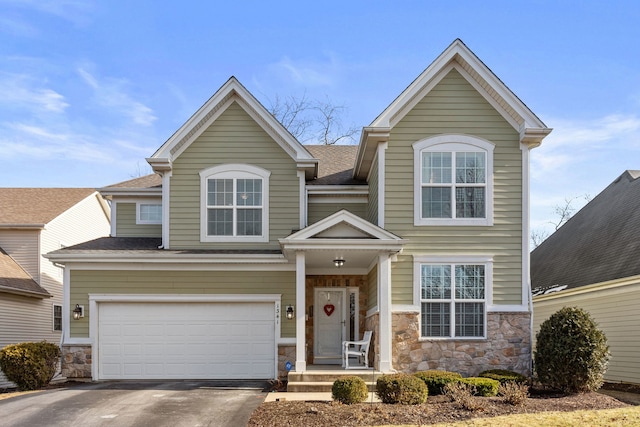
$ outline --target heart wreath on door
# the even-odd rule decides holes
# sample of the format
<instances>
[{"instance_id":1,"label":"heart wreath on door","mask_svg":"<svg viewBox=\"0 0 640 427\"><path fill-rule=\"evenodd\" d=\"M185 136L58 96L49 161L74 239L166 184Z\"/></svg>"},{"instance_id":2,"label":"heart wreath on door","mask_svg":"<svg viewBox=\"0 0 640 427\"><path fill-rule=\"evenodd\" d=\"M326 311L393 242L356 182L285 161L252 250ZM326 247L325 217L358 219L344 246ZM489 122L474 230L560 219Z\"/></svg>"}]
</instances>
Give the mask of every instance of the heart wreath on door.
<instances>
[{"instance_id":1,"label":"heart wreath on door","mask_svg":"<svg viewBox=\"0 0 640 427\"><path fill-rule=\"evenodd\" d=\"M325 305L324 305L323 309L325 313L328 317L334 312L335 308L336 307L332 304L327 304Z\"/></svg>"}]
</instances>

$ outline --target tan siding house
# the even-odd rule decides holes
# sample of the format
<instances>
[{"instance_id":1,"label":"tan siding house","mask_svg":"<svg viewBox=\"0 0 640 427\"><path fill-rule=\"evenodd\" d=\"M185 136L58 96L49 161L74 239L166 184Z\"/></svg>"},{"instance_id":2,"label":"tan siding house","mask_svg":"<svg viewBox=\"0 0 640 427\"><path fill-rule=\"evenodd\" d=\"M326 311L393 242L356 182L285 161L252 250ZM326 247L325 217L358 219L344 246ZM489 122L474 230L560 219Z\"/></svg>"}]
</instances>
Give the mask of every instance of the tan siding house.
<instances>
[{"instance_id":1,"label":"tan siding house","mask_svg":"<svg viewBox=\"0 0 640 427\"><path fill-rule=\"evenodd\" d=\"M640 264L637 256L640 239L640 170L627 170L532 252L531 258L534 316L534 333L538 332L542 323L554 313L564 307L579 307L589 312L607 338L612 357L604 377L606 381L640 384L640 312Z\"/></svg>"},{"instance_id":2,"label":"tan siding house","mask_svg":"<svg viewBox=\"0 0 640 427\"><path fill-rule=\"evenodd\" d=\"M100 195L93 189L59 188L0 188L0 325L0 348L13 343L46 340L57 344L61 341L63 304L63 269L42 256L48 252L109 234L109 209ZM0 389L13 386L0 371Z\"/></svg>"},{"instance_id":3,"label":"tan siding house","mask_svg":"<svg viewBox=\"0 0 640 427\"><path fill-rule=\"evenodd\" d=\"M302 146L233 76L177 132L147 159L155 174L100 189L114 207L111 236L56 251L47 257L65 266L66 307L85 306L84 317L74 321L69 311L63 317L71 332L64 342L66 376L99 379L273 378L310 371L318 365L343 365L343 341L360 340L366 330L374 332L369 364L380 372L450 369L470 376L491 368L513 369L528 374L531 366L530 293L528 273L528 208L529 152L551 131L460 41L456 40L362 132L359 145ZM143 217L159 224L141 224Z\"/></svg>"}]
</instances>

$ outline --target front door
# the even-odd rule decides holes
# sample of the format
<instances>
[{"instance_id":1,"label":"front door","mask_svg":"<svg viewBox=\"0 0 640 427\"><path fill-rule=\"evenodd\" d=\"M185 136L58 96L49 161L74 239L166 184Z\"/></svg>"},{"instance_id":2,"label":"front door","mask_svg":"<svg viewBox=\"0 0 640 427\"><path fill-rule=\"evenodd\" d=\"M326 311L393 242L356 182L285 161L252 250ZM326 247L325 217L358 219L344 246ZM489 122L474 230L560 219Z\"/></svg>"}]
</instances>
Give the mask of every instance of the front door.
<instances>
[{"instance_id":1,"label":"front door","mask_svg":"<svg viewBox=\"0 0 640 427\"><path fill-rule=\"evenodd\" d=\"M346 289L334 288L315 288L314 297L314 364L341 364L342 350L342 343L346 338Z\"/></svg>"}]
</instances>

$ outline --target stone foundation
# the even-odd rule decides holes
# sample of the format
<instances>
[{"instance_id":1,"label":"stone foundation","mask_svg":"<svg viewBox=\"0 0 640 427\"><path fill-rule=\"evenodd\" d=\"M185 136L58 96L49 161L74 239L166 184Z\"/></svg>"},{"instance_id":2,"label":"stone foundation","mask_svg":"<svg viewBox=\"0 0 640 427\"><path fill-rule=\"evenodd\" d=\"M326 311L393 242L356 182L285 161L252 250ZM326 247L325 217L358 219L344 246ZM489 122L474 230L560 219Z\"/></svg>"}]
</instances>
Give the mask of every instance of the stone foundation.
<instances>
[{"instance_id":1,"label":"stone foundation","mask_svg":"<svg viewBox=\"0 0 640 427\"><path fill-rule=\"evenodd\" d=\"M292 366L292 370L295 365L296 359L296 344L287 345L289 344L279 344L278 347L278 378L286 378L289 372L286 368L286 361L290 362Z\"/></svg>"},{"instance_id":2,"label":"stone foundation","mask_svg":"<svg viewBox=\"0 0 640 427\"><path fill-rule=\"evenodd\" d=\"M454 371L466 376L475 376L484 370L493 369L507 369L529 376L531 370L530 313L494 312L487 315L487 339L477 340L473 339L457 340L419 340L419 313L393 313L393 366L396 370L409 373L432 369Z\"/></svg>"},{"instance_id":3,"label":"stone foundation","mask_svg":"<svg viewBox=\"0 0 640 427\"><path fill-rule=\"evenodd\" d=\"M71 379L92 379L92 352L91 345L62 345L62 376Z\"/></svg>"},{"instance_id":4,"label":"stone foundation","mask_svg":"<svg viewBox=\"0 0 640 427\"><path fill-rule=\"evenodd\" d=\"M380 350L380 346L378 338L379 328L379 314L377 312L365 318L365 330L369 331L373 331L372 338L370 343L369 356L369 366L378 369L380 360L379 359Z\"/></svg>"}]
</instances>

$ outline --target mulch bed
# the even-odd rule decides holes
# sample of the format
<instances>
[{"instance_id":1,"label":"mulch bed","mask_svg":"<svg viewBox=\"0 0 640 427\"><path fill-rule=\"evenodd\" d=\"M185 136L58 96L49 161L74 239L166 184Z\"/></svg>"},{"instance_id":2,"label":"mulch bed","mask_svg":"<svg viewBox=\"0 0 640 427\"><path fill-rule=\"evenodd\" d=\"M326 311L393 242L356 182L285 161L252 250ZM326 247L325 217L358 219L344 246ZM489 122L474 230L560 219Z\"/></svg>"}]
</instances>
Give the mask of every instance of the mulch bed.
<instances>
[{"instance_id":1,"label":"mulch bed","mask_svg":"<svg viewBox=\"0 0 640 427\"><path fill-rule=\"evenodd\" d=\"M305 401L285 401L264 403L253 413L248 426L319 426L326 427L337 426L396 425L410 424L417 425L426 425L444 422L454 422L483 417L492 417L504 415L550 411L565 411L610 409L631 406L612 397L599 393L589 393L567 396L554 393L533 391L524 406L515 406L505 403L500 397L482 398L484 409L477 411L469 411L461 408L443 396L429 396L427 403L422 405L393 405L378 403L367 403L351 405L345 405L334 402Z\"/></svg>"}]
</instances>

